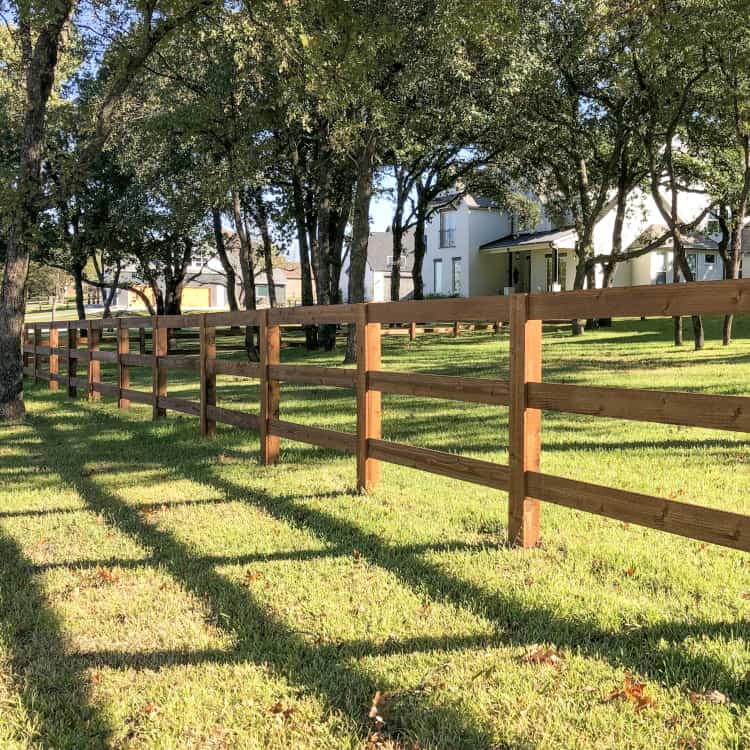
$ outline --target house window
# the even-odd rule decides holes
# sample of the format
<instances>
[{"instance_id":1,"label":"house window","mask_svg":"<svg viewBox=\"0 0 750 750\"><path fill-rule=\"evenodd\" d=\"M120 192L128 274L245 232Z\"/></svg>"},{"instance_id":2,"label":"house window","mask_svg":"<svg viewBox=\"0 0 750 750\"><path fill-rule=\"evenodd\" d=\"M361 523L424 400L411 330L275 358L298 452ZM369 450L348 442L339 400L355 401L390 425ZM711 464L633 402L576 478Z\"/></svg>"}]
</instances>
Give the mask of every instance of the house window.
<instances>
[{"instance_id":1,"label":"house window","mask_svg":"<svg viewBox=\"0 0 750 750\"><path fill-rule=\"evenodd\" d=\"M692 275L694 279L698 277L698 257L696 253L691 253L687 255L688 265L690 269Z\"/></svg>"},{"instance_id":2,"label":"house window","mask_svg":"<svg viewBox=\"0 0 750 750\"><path fill-rule=\"evenodd\" d=\"M191 256L191 265L199 267L204 267L213 258L213 254L206 245L202 245L193 249Z\"/></svg>"},{"instance_id":3,"label":"house window","mask_svg":"<svg viewBox=\"0 0 750 750\"><path fill-rule=\"evenodd\" d=\"M452 258L451 277L451 291L453 295L461 295L461 258L459 257Z\"/></svg>"},{"instance_id":4,"label":"house window","mask_svg":"<svg viewBox=\"0 0 750 750\"><path fill-rule=\"evenodd\" d=\"M656 256L656 263L655 284L660 285L665 285L667 282L667 269L668 259L666 253L658 253Z\"/></svg>"},{"instance_id":5,"label":"house window","mask_svg":"<svg viewBox=\"0 0 750 750\"><path fill-rule=\"evenodd\" d=\"M710 235L716 235L721 233L720 224L718 220L709 220L707 223L707 233Z\"/></svg>"},{"instance_id":6,"label":"house window","mask_svg":"<svg viewBox=\"0 0 750 750\"><path fill-rule=\"evenodd\" d=\"M442 291L442 259L434 259L433 263L434 283L434 293L439 295Z\"/></svg>"},{"instance_id":7,"label":"house window","mask_svg":"<svg viewBox=\"0 0 750 750\"><path fill-rule=\"evenodd\" d=\"M386 261L386 267L390 269L391 268L393 267L393 255L388 255Z\"/></svg>"},{"instance_id":8,"label":"house window","mask_svg":"<svg viewBox=\"0 0 750 750\"><path fill-rule=\"evenodd\" d=\"M440 212L440 247L455 247L455 224L456 214L455 210L446 210Z\"/></svg>"},{"instance_id":9,"label":"house window","mask_svg":"<svg viewBox=\"0 0 750 750\"><path fill-rule=\"evenodd\" d=\"M709 265L715 264L716 260L715 258L715 254L706 254L705 257L705 262L708 266Z\"/></svg>"}]
</instances>

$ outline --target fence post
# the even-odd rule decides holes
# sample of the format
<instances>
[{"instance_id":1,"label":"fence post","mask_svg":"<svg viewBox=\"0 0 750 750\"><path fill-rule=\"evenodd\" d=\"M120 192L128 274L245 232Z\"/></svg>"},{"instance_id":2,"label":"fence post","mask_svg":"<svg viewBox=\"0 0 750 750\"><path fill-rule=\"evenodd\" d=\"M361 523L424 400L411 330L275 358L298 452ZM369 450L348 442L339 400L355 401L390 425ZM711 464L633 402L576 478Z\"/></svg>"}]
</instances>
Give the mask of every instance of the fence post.
<instances>
[{"instance_id":1,"label":"fence post","mask_svg":"<svg viewBox=\"0 0 750 750\"><path fill-rule=\"evenodd\" d=\"M141 327L137 330L139 330L139 353L144 356L147 353L146 342L145 328Z\"/></svg>"},{"instance_id":2,"label":"fence post","mask_svg":"<svg viewBox=\"0 0 750 750\"><path fill-rule=\"evenodd\" d=\"M34 329L34 336L33 367L34 384L38 384L39 356L38 348L40 344L41 336L41 326L35 324Z\"/></svg>"},{"instance_id":3,"label":"fence post","mask_svg":"<svg viewBox=\"0 0 750 750\"><path fill-rule=\"evenodd\" d=\"M166 356L168 343L167 338L167 329L159 327L159 316L153 316L152 321L152 352L153 356L152 399L152 417L154 420L166 417L166 409L159 406L159 398L167 395L167 369L160 367L160 358Z\"/></svg>"},{"instance_id":4,"label":"fence post","mask_svg":"<svg viewBox=\"0 0 750 750\"><path fill-rule=\"evenodd\" d=\"M280 438L271 434L270 427L271 420L278 419L279 415L280 395L280 382L270 377L270 367L280 363L281 331L279 324L271 324L269 320L269 311L265 310L263 314L260 327L260 418L261 461L265 465L273 464L278 460L280 449Z\"/></svg>"},{"instance_id":5,"label":"fence post","mask_svg":"<svg viewBox=\"0 0 750 750\"><path fill-rule=\"evenodd\" d=\"M118 399L118 408L123 409L128 409L131 405L129 399L123 397L123 389L130 389L130 368L122 362L122 356L128 354L130 349L129 332L129 328L123 324L123 320L119 319L116 331L117 337L117 351L118 385L119 390Z\"/></svg>"},{"instance_id":6,"label":"fence post","mask_svg":"<svg viewBox=\"0 0 750 750\"><path fill-rule=\"evenodd\" d=\"M77 395L77 387L73 384L72 380L77 377L77 366L78 360L77 356L78 344L78 327L68 322L68 335L67 339L68 355L68 396L74 399Z\"/></svg>"},{"instance_id":7,"label":"fence post","mask_svg":"<svg viewBox=\"0 0 750 750\"><path fill-rule=\"evenodd\" d=\"M417 332L417 328L416 323L417 322L413 321L410 323L409 330L409 335L410 341L414 341L416 340Z\"/></svg>"},{"instance_id":8,"label":"fence post","mask_svg":"<svg viewBox=\"0 0 750 750\"><path fill-rule=\"evenodd\" d=\"M455 322L454 320L453 331L453 337L455 338L459 336L460 330L460 321L456 320Z\"/></svg>"},{"instance_id":9,"label":"fence post","mask_svg":"<svg viewBox=\"0 0 750 750\"><path fill-rule=\"evenodd\" d=\"M207 317L204 313L201 317L201 322L199 331L200 335L200 427L202 438L213 438L216 430L216 421L209 418L208 407L216 405L216 376L211 364L216 360L216 328L207 325Z\"/></svg>"},{"instance_id":10,"label":"fence post","mask_svg":"<svg viewBox=\"0 0 750 750\"><path fill-rule=\"evenodd\" d=\"M26 375L25 370L27 368L30 366L30 356L26 349L29 344L29 328L27 324L24 324L22 328L22 366L24 369L24 376Z\"/></svg>"},{"instance_id":11,"label":"fence post","mask_svg":"<svg viewBox=\"0 0 750 750\"><path fill-rule=\"evenodd\" d=\"M539 471L541 442L541 410L528 408L527 383L541 381L542 369L542 321L528 319L528 294L515 294L510 297L510 388L509 411L509 461L510 471L508 525L508 540L510 544L528 548L534 546L539 540L540 504L538 500L528 497L526 471Z\"/></svg>"},{"instance_id":12,"label":"fence post","mask_svg":"<svg viewBox=\"0 0 750 750\"><path fill-rule=\"evenodd\" d=\"M100 350L100 346L101 330L93 328L91 320L87 322L87 334L89 355L88 370L88 380L89 400L94 401L99 401L101 397L100 391L95 390L95 384L100 382L101 363L93 358L93 353Z\"/></svg>"},{"instance_id":13,"label":"fence post","mask_svg":"<svg viewBox=\"0 0 750 750\"><path fill-rule=\"evenodd\" d=\"M54 327L50 323L49 336L49 345L50 349L49 360L49 391L58 391L59 357L57 353L53 353L53 348L59 347L59 336L58 329Z\"/></svg>"},{"instance_id":14,"label":"fence post","mask_svg":"<svg viewBox=\"0 0 750 750\"><path fill-rule=\"evenodd\" d=\"M356 325L357 371L356 387L357 403L357 487L359 492L367 492L375 488L380 478L380 462L369 457L369 439L381 439L381 392L369 389L368 372L381 370L381 324L369 322L369 304L363 304L357 308L360 312Z\"/></svg>"}]
</instances>

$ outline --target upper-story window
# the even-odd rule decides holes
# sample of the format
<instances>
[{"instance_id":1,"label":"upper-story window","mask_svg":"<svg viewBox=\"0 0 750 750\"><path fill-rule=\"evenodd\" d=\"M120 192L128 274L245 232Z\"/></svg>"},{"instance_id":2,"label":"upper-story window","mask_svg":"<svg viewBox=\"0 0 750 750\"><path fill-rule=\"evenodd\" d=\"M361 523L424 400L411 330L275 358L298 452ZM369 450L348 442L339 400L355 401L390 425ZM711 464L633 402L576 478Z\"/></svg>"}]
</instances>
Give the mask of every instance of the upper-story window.
<instances>
[{"instance_id":1,"label":"upper-story window","mask_svg":"<svg viewBox=\"0 0 750 750\"><path fill-rule=\"evenodd\" d=\"M440 248L455 247L455 236L456 214L455 210L445 210L440 212Z\"/></svg>"},{"instance_id":2,"label":"upper-story window","mask_svg":"<svg viewBox=\"0 0 750 750\"><path fill-rule=\"evenodd\" d=\"M209 247L204 244L194 247L191 254L191 265L197 267L205 267L214 255L209 248Z\"/></svg>"}]
</instances>

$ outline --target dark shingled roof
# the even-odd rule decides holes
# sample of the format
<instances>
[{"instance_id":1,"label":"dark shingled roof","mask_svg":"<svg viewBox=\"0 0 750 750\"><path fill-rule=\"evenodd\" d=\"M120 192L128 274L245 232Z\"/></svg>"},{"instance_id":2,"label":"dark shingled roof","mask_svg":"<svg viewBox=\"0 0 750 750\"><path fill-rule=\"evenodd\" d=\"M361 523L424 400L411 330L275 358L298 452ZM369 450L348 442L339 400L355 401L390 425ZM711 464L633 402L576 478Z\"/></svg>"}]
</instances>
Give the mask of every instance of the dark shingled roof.
<instances>
[{"instance_id":1,"label":"dark shingled roof","mask_svg":"<svg viewBox=\"0 0 750 750\"><path fill-rule=\"evenodd\" d=\"M495 249L517 247L523 247L528 245L545 244L551 244L574 231L572 227L566 227L561 229L521 234L509 234L487 243L480 246L480 250L485 249Z\"/></svg>"},{"instance_id":2,"label":"dark shingled roof","mask_svg":"<svg viewBox=\"0 0 750 750\"><path fill-rule=\"evenodd\" d=\"M389 272L388 258L393 255L393 236L391 231L371 232L368 241L367 260L373 271L382 271ZM410 229L403 235L403 252L401 260L401 274L408 274L412 271L414 256L414 230Z\"/></svg>"}]
</instances>

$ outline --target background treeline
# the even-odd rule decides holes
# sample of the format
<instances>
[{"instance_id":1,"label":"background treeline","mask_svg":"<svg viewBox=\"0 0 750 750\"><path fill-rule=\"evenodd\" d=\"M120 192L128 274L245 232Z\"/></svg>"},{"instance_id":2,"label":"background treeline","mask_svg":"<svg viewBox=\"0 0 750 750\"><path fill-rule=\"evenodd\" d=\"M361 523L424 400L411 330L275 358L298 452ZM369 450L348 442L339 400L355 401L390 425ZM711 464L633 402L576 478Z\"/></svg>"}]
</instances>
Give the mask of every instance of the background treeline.
<instances>
[{"instance_id":1,"label":"background treeline","mask_svg":"<svg viewBox=\"0 0 750 750\"><path fill-rule=\"evenodd\" d=\"M523 196L528 190L541 197L548 211L571 222L578 232L576 288L593 283L595 266L602 266L608 284L617 264L634 255L623 250L622 231L627 195L637 186L653 195L668 231L654 242L672 242L677 271L692 279L683 237L697 225L681 219L681 199L687 191L706 191L709 212L721 226L720 252L730 278L738 276L741 258L740 238L750 192L750 30L744 1L655 0L647 2L580 0L472 3L434 0L383 3L378 0L251 0L224 4L209 0L150 0L134 3L0 2L0 255L4 276L0 298L0 417L21 414L20 336L29 260L63 270L74 278L82 318L84 282L113 291L133 284L120 275L128 267L153 294L155 312L176 312L195 247L211 242L225 270L231 308L255 308L257 271L265 275L273 305L272 259L277 247L297 245L302 272L304 305L339 303L342 266L350 263L348 298L363 300L370 203L375 192L388 188L394 205L392 294L397 297L403 233L415 229L414 289L417 299L423 295L424 228L439 192L457 183L492 198L532 222L535 209ZM597 257L592 240L594 225L606 205L617 206L612 256ZM310 329L308 346L332 347L331 331ZM235 232L239 264L232 264L225 228ZM692 320L696 346L703 345L702 323ZM675 321L675 341L682 341L681 321ZM729 344L732 320L726 320L724 339Z\"/></svg>"}]
</instances>

